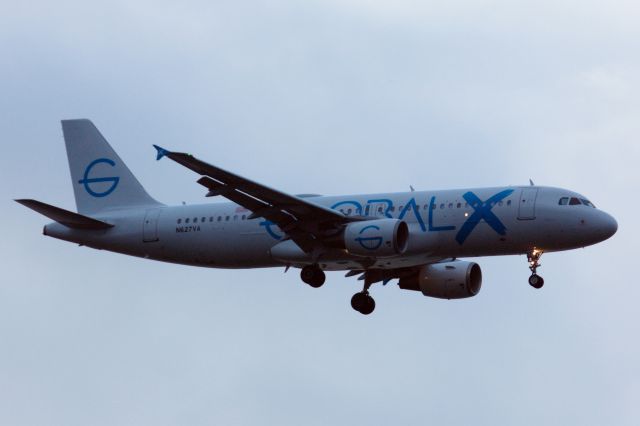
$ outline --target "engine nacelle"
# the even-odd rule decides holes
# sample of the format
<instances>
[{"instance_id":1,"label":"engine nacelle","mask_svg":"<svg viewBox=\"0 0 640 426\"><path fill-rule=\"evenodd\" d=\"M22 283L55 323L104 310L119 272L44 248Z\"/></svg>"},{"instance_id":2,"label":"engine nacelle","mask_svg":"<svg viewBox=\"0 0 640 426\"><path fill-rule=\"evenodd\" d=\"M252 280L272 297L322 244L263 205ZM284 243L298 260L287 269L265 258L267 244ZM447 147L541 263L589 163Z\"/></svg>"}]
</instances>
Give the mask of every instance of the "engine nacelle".
<instances>
[{"instance_id":1,"label":"engine nacelle","mask_svg":"<svg viewBox=\"0 0 640 426\"><path fill-rule=\"evenodd\" d=\"M353 255L380 258L397 256L403 254L406 250L409 237L409 230L407 224L401 220L388 218L384 219L370 220L358 222L353 222L347 225L344 231L343 237L344 246L349 253Z\"/></svg>"},{"instance_id":2,"label":"engine nacelle","mask_svg":"<svg viewBox=\"0 0 640 426\"><path fill-rule=\"evenodd\" d=\"M472 297L478 294L481 288L482 280L482 275L480 266L474 262L458 261L439 263L423 266L417 274L400 279L399 285L401 289L420 291L426 296L445 299L458 299Z\"/></svg>"}]
</instances>

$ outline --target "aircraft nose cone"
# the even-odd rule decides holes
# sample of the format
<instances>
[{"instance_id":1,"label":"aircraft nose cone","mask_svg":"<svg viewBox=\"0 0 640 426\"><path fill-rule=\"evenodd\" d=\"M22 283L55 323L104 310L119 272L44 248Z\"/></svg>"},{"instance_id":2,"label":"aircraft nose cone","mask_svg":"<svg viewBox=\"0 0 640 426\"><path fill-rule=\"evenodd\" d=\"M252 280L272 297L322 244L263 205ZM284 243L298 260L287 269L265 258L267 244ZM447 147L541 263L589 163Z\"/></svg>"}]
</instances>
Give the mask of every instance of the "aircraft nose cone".
<instances>
[{"instance_id":1,"label":"aircraft nose cone","mask_svg":"<svg viewBox=\"0 0 640 426\"><path fill-rule=\"evenodd\" d=\"M600 227L602 231L604 239L608 239L616 233L618 228L618 224L614 217L606 213L602 212L602 216L601 223Z\"/></svg>"}]
</instances>

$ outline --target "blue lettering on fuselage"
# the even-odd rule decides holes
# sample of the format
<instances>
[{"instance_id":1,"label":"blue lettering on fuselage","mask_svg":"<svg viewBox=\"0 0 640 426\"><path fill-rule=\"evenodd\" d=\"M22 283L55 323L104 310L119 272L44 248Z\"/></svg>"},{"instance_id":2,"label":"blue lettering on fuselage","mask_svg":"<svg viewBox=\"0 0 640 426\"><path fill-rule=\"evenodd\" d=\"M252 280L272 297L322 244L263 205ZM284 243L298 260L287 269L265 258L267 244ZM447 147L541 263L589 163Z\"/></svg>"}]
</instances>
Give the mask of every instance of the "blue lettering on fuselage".
<instances>
[{"instance_id":1,"label":"blue lettering on fuselage","mask_svg":"<svg viewBox=\"0 0 640 426\"><path fill-rule=\"evenodd\" d=\"M492 208L499 202L513 193L513 190L510 189L499 192L483 202L477 195L470 191L465 193L463 197L474 210L474 212L463 225L456 236L456 240L461 246L482 219L496 232L500 235L506 235L506 228L496 215L492 212Z\"/></svg>"},{"instance_id":2,"label":"blue lettering on fuselage","mask_svg":"<svg viewBox=\"0 0 640 426\"><path fill-rule=\"evenodd\" d=\"M474 211L461 227L455 238L462 245L482 219L495 231L501 235L505 235L507 229L504 225L492 211L493 207L499 202L513 193L512 188L495 194L484 202L471 191L466 192L463 197ZM426 224L420 212L420 208L414 196L408 200L399 212L398 219L402 220L412 213L423 232L445 232L457 230L456 225L434 225L434 212L436 208L436 197L432 196L428 205L428 215ZM350 206L356 215L361 215L365 214L374 217L378 212L369 210L377 208L381 203L386 205L382 212L385 218L393 218L391 213L396 210L393 201L389 199L372 199L367 201L365 205L355 200L343 200L329 207L336 210ZM282 231L278 229L276 224L268 220L259 223L273 239L278 240L283 239Z\"/></svg>"},{"instance_id":3,"label":"blue lettering on fuselage","mask_svg":"<svg viewBox=\"0 0 640 426\"><path fill-rule=\"evenodd\" d=\"M266 232L273 238L276 240L280 240L284 237L280 235L272 228L277 227L277 225L276 224L268 220L267 220L260 222L259 225L265 227Z\"/></svg>"},{"instance_id":4,"label":"blue lettering on fuselage","mask_svg":"<svg viewBox=\"0 0 640 426\"><path fill-rule=\"evenodd\" d=\"M369 210L380 204L386 204L386 207L383 212L384 216L388 218L392 218L391 211L393 209L394 205L393 206L393 201L389 199L371 199L373 200L368 200L367 205L369 209ZM369 213L371 214L375 214L375 212L370 211ZM365 213L367 209L365 207Z\"/></svg>"}]
</instances>

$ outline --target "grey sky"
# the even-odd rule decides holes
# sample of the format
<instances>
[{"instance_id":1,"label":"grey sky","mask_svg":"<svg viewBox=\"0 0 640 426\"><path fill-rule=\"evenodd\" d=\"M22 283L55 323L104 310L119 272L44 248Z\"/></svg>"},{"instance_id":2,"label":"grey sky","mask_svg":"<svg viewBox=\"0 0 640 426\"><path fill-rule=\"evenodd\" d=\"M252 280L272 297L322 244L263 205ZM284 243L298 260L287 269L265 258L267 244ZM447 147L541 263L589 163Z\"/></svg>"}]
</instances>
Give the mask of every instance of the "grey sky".
<instances>
[{"instance_id":1,"label":"grey sky","mask_svg":"<svg viewBox=\"0 0 640 426\"><path fill-rule=\"evenodd\" d=\"M341 1L179 2L2 2L0 17L2 155L0 159L0 210L4 220L0 298L0 425L270 424L289 425L402 424L637 425L640 418L640 353L635 250L638 244L637 200L640 121L640 6L635 2L520 1L450 2L345 0ZM349 300L360 284L335 272L324 287L315 291L281 269L244 271L207 270L152 262L79 247L41 236L45 219L10 200L27 196L75 209L59 119L90 117L153 196L166 203L206 202L193 174L170 162L156 163L152 143L187 152L285 191L333 194L432 189L526 183L531 176L538 184L566 187L583 193L619 220L619 233L611 240L583 250L546 255L542 259L545 288L538 292L527 286L528 271L524 257L479 259L485 276L482 292L474 299L446 302L399 290L395 285L372 289L379 308L368 318L351 311Z\"/></svg>"}]
</instances>

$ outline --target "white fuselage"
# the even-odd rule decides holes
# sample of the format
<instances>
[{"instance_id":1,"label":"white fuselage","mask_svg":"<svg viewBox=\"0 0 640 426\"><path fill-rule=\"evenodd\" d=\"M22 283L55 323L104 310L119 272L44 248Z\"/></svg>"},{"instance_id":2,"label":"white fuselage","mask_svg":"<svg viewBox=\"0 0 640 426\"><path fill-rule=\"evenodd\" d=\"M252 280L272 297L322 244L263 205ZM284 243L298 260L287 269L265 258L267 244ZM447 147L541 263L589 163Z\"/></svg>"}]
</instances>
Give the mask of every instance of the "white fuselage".
<instances>
[{"instance_id":1,"label":"white fuselage","mask_svg":"<svg viewBox=\"0 0 640 426\"><path fill-rule=\"evenodd\" d=\"M348 216L387 217L401 219L407 223L410 232L407 250L400 256L381 259L367 259L378 268L387 269L420 265L446 258L523 254L535 248L546 252L572 249L597 243L611 236L617 228L615 220L607 213L587 205L559 205L561 197L585 198L581 195L560 188L527 186L343 196L312 196L308 198L312 202L341 212ZM297 266L314 263L310 256L296 249L291 240L282 242L283 234L278 227L261 218L249 219L250 212L234 203L209 203L209 204L120 209L101 212L96 218L114 224L112 229L91 231L72 229L56 223L48 224L43 231L46 235L92 247L161 261L207 267L230 268L252 268L291 265ZM325 270L340 270L358 268L364 259L343 250L333 250L322 254L318 261ZM487 202L497 195L499 200Z\"/></svg>"}]
</instances>

